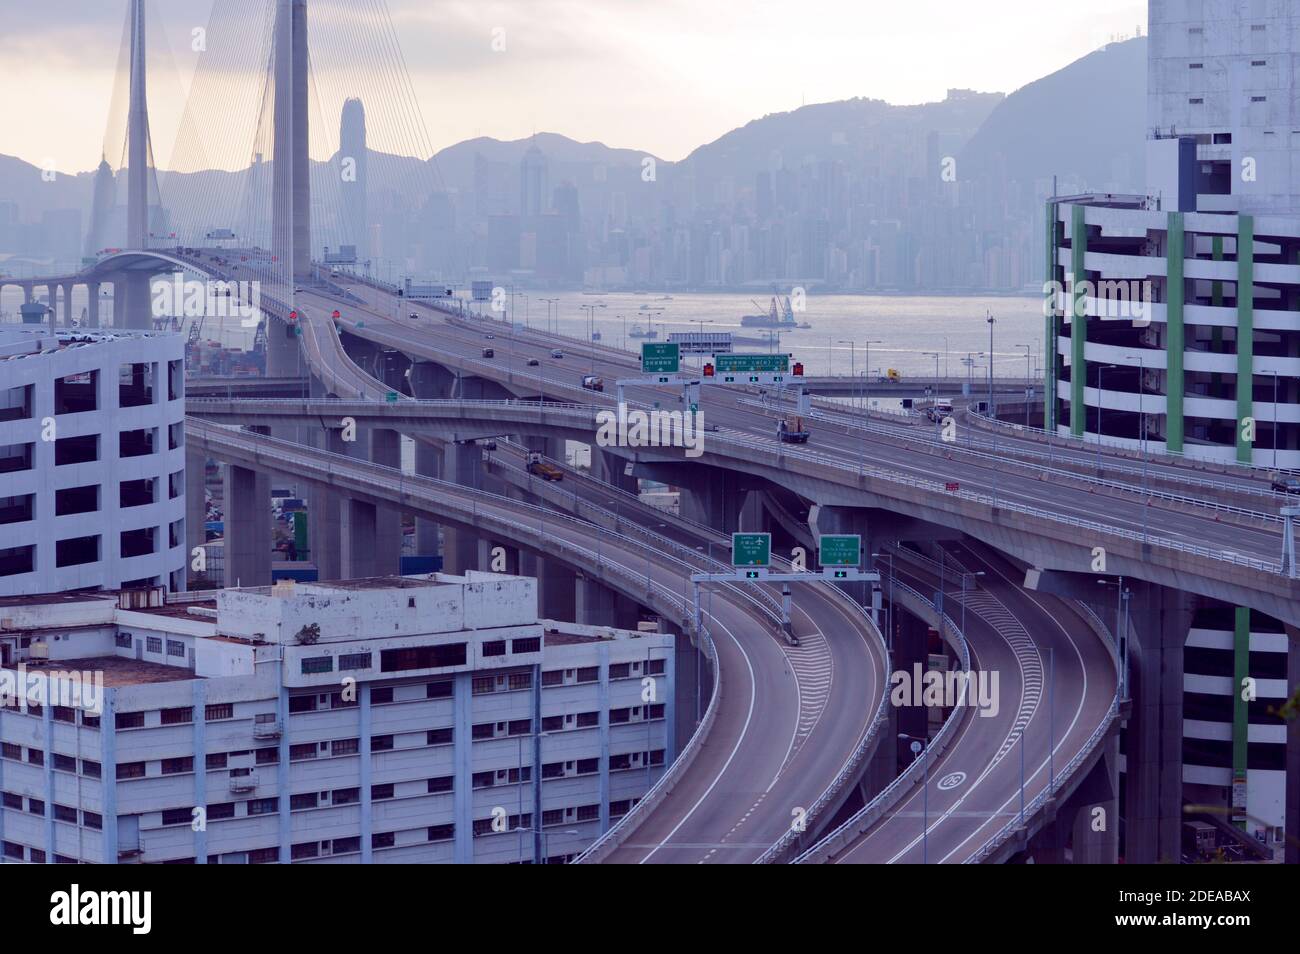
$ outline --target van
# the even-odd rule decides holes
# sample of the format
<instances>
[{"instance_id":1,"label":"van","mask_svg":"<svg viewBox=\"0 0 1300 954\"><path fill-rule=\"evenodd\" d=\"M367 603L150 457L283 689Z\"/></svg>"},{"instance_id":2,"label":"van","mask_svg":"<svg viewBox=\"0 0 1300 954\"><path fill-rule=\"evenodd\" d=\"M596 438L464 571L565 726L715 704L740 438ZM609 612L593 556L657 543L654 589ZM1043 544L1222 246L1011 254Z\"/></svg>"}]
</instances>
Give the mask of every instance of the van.
<instances>
[{"instance_id":1,"label":"van","mask_svg":"<svg viewBox=\"0 0 1300 954\"><path fill-rule=\"evenodd\" d=\"M603 379L594 375L585 375L582 380L582 388L602 392L603 392Z\"/></svg>"},{"instance_id":2,"label":"van","mask_svg":"<svg viewBox=\"0 0 1300 954\"><path fill-rule=\"evenodd\" d=\"M550 352L550 356L554 359L563 359L564 355L563 351L560 349L554 349Z\"/></svg>"}]
</instances>

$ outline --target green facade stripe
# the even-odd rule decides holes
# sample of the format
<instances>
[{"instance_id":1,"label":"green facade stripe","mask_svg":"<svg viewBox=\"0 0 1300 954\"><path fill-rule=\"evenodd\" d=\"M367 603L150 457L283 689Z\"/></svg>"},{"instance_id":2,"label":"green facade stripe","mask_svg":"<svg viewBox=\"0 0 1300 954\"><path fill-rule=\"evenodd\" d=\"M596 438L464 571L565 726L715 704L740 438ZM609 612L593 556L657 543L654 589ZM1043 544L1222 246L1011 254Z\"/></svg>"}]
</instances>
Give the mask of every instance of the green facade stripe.
<instances>
[{"instance_id":1,"label":"green facade stripe","mask_svg":"<svg viewBox=\"0 0 1300 954\"><path fill-rule=\"evenodd\" d=\"M1044 429L1054 433L1056 425L1056 409L1058 401L1056 390L1056 354L1058 343L1058 322L1056 316L1057 303L1055 294L1059 271L1058 262L1057 224L1059 211L1057 202L1048 202L1047 207L1046 264L1044 288L1045 295L1044 368Z\"/></svg>"},{"instance_id":2,"label":"green facade stripe","mask_svg":"<svg viewBox=\"0 0 1300 954\"><path fill-rule=\"evenodd\" d=\"M1251 427L1251 439L1247 439L1245 422L1253 417L1253 299L1254 295L1253 262L1254 216L1242 215L1238 221L1237 259L1238 263L1237 318L1237 461L1248 464L1253 460L1254 426Z\"/></svg>"},{"instance_id":3,"label":"green facade stripe","mask_svg":"<svg viewBox=\"0 0 1300 954\"><path fill-rule=\"evenodd\" d=\"M1184 274L1185 241L1183 213L1171 211L1168 216L1167 237L1167 276L1166 287L1167 309L1166 342L1167 371L1166 376L1166 442L1169 452L1182 453L1184 444L1184 353L1185 347L1184 302L1185 295Z\"/></svg>"},{"instance_id":4,"label":"green facade stripe","mask_svg":"<svg viewBox=\"0 0 1300 954\"><path fill-rule=\"evenodd\" d=\"M1251 625L1251 613L1249 608L1237 607L1235 611L1235 619L1233 645L1234 671L1232 746L1233 781L1246 780L1248 769L1248 739L1249 733L1248 704L1243 695L1245 681L1249 676L1249 660Z\"/></svg>"},{"instance_id":5,"label":"green facade stripe","mask_svg":"<svg viewBox=\"0 0 1300 954\"><path fill-rule=\"evenodd\" d=\"M1079 317L1082 311L1083 283L1086 278L1086 237L1085 206L1075 204L1072 208L1072 271L1074 285L1071 298L1071 434L1080 438L1085 434L1086 420L1085 387L1087 377L1085 351L1087 328L1087 317Z\"/></svg>"}]
</instances>

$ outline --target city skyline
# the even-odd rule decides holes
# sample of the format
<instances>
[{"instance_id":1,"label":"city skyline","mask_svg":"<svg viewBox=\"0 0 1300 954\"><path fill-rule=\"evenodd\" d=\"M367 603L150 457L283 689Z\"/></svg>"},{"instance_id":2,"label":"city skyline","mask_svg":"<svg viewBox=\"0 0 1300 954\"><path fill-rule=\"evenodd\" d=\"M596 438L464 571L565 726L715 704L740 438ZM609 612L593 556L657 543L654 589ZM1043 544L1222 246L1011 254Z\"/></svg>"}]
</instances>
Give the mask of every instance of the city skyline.
<instances>
[{"instance_id":1,"label":"city skyline","mask_svg":"<svg viewBox=\"0 0 1300 954\"><path fill-rule=\"evenodd\" d=\"M741 17L714 5L702 12L674 0L631 10L600 3L421 3L397 0L388 5L434 151L479 136L514 141L542 131L647 152L670 162L752 120L807 104L863 97L900 105L940 101L950 87L1008 94L1113 40L1146 30L1143 2L1111 0L1082 9L1040 6L1028 0L1008 0L998 30L977 46L967 40L985 16L956 0L926 0L901 9L819 0L793 21L779 4L746 5ZM39 10L12 10L0 52L16 71L42 77L10 106L16 126L29 132L22 141L0 142L0 152L67 173L93 170L101 155L116 62L115 45L125 8L116 2L88 12L72 0L57 0ZM168 169L185 95L197 59L195 30L206 29L213 0L179 0L156 11L174 69L164 53L150 78L155 150L160 168ZM68 104L94 89L82 122L62 123ZM346 48L313 61L314 76L324 82L332 61L346 62ZM618 83L591 84L596 72L619 76ZM913 68L923 56L927 69Z\"/></svg>"}]
</instances>

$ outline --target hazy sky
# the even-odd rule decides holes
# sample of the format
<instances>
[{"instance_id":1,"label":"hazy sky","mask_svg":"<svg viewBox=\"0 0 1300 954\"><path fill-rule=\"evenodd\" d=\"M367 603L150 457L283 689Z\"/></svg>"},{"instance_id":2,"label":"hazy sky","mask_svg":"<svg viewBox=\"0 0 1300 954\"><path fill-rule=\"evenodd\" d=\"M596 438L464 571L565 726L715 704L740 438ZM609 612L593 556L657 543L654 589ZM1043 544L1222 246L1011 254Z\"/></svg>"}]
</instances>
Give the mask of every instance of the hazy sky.
<instances>
[{"instance_id":1,"label":"hazy sky","mask_svg":"<svg viewBox=\"0 0 1300 954\"><path fill-rule=\"evenodd\" d=\"M657 0L387 0L434 150L478 135L514 140L542 130L647 151L673 161L751 119L810 103L864 96L901 104L940 100L950 86L1008 92L1062 67L1118 35L1131 36L1146 23L1146 0L1091 0L1060 4L1049 0ZM72 172L93 168L102 149L127 0L5 0L0 45L7 80L6 121L0 128L0 152ZM192 30L206 25L213 6L250 8L268 0L151 0L152 29L164 31L176 66L150 63L154 148L164 168L175 136L180 103L199 55L191 50Z\"/></svg>"}]
</instances>

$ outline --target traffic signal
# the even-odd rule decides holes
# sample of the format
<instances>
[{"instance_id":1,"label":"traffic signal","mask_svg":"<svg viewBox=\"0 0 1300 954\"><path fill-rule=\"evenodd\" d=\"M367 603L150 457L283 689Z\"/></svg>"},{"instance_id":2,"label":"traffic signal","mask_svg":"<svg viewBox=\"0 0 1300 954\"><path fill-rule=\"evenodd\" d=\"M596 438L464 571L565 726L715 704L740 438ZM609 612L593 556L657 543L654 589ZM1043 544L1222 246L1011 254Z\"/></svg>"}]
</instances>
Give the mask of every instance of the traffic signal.
<instances>
[{"instance_id":1,"label":"traffic signal","mask_svg":"<svg viewBox=\"0 0 1300 954\"><path fill-rule=\"evenodd\" d=\"M804 376L804 365L800 362L795 362L792 371L793 376L800 377Z\"/></svg>"},{"instance_id":2,"label":"traffic signal","mask_svg":"<svg viewBox=\"0 0 1300 954\"><path fill-rule=\"evenodd\" d=\"M705 363L703 370L703 377L715 377L715 369L713 363Z\"/></svg>"},{"instance_id":3,"label":"traffic signal","mask_svg":"<svg viewBox=\"0 0 1300 954\"><path fill-rule=\"evenodd\" d=\"M289 321L297 321L299 316L297 310L292 310L289 315Z\"/></svg>"},{"instance_id":4,"label":"traffic signal","mask_svg":"<svg viewBox=\"0 0 1300 954\"><path fill-rule=\"evenodd\" d=\"M341 318L341 312L338 310L334 310L332 313L332 318L337 319Z\"/></svg>"}]
</instances>

